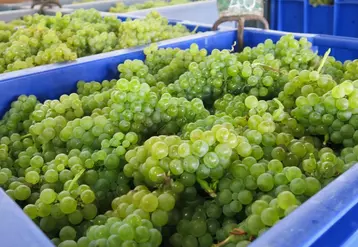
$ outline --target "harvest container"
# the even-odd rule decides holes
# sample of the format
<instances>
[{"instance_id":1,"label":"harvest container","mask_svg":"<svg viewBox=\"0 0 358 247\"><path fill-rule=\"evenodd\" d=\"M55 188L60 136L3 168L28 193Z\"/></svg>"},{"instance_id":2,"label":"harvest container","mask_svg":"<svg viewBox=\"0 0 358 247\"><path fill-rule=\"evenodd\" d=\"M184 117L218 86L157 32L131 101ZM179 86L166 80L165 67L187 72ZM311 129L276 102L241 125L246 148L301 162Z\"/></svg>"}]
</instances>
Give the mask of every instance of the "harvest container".
<instances>
[{"instance_id":1,"label":"harvest container","mask_svg":"<svg viewBox=\"0 0 358 247\"><path fill-rule=\"evenodd\" d=\"M298 32L320 34L325 34L352 37L358 37L358 0L335 0L333 5L323 5L313 6L309 0L272 0L270 3L270 25L271 29L290 32Z\"/></svg>"},{"instance_id":2,"label":"harvest container","mask_svg":"<svg viewBox=\"0 0 358 247\"><path fill-rule=\"evenodd\" d=\"M333 33L334 35L354 37L358 37L358 1L356 0L335 0L334 19L334 28Z\"/></svg>"},{"instance_id":3,"label":"harvest container","mask_svg":"<svg viewBox=\"0 0 358 247\"><path fill-rule=\"evenodd\" d=\"M24 16L28 15L32 15L38 12L34 9L19 9L17 10L6 11L0 12L0 21L3 21L8 22L13 20L18 19Z\"/></svg>"},{"instance_id":4,"label":"harvest container","mask_svg":"<svg viewBox=\"0 0 358 247\"><path fill-rule=\"evenodd\" d=\"M348 247L356 247L358 239L357 233L358 223L358 166L354 166L306 202L291 214L273 227L249 247L335 247L339 246ZM71 63L55 64L32 68L0 75L0 111L1 115L7 110L11 101L21 94L34 94L41 100L58 98L61 94L75 92L77 80L92 81L99 81L118 78L117 65L128 59L144 59L143 47L121 50L81 58ZM197 43L200 48L206 48L209 52L215 49L230 49L237 38L237 32L232 30L226 30L215 32L208 32L192 36L159 42L158 47L178 47L182 49L188 48L193 43ZM51 246L47 241L39 245L36 241L40 239L46 241L45 237L37 228L33 228L33 223L24 216L21 212L17 212L18 208L13 206L5 206L7 211L1 210L2 203L9 200L6 196L2 198L0 193L0 211L2 216L5 211L6 216L13 214L19 216L12 218L12 228L29 227L24 238L20 237L14 240L11 233L6 235L6 231L0 231L0 235L2 239L2 246L8 247L17 246L40 246L44 247ZM341 38L324 35L297 34L293 34L298 38L305 37L314 44L313 48L320 50L320 47L330 47L334 49L340 49L344 48L351 51L352 56L358 52L358 39ZM287 33L276 31L265 31L253 28L247 28L244 32L244 45L253 47L267 39L272 39L274 42ZM0 222L0 229L7 228L9 223L2 218ZM35 237L27 238L31 234Z\"/></svg>"},{"instance_id":5,"label":"harvest container","mask_svg":"<svg viewBox=\"0 0 358 247\"><path fill-rule=\"evenodd\" d=\"M334 5L324 5L314 6L310 4L309 0L304 0L304 25L303 32L307 33L324 34L333 34L334 9Z\"/></svg>"},{"instance_id":6,"label":"harvest container","mask_svg":"<svg viewBox=\"0 0 358 247\"><path fill-rule=\"evenodd\" d=\"M10 5L5 4L1 4L0 7L0 12L7 11L16 10L21 8L21 5L16 5L8 4Z\"/></svg>"},{"instance_id":7,"label":"harvest container","mask_svg":"<svg viewBox=\"0 0 358 247\"><path fill-rule=\"evenodd\" d=\"M219 14L217 9L216 0L209 0L205 1L198 1L170 6L157 7L153 8L129 12L127 13L133 16L144 16L153 10L158 11L162 15L172 20L177 21L188 21L208 24L213 25L215 21L219 18ZM87 9L90 8L94 8L100 11L109 12L109 8L114 6L121 1L127 5L132 5L138 3L142 3L146 0L125 0L123 1L113 0L110 1L102 1L65 5L62 7L67 8L74 9L83 8ZM268 20L269 16L269 6L267 1L265 1L265 11L264 15ZM262 27L254 21L249 21L251 22L247 22L246 26L257 27ZM233 21L229 23L225 23L224 26L230 27L234 27L236 25Z\"/></svg>"},{"instance_id":8,"label":"harvest container","mask_svg":"<svg viewBox=\"0 0 358 247\"><path fill-rule=\"evenodd\" d=\"M54 245L52 243L32 221L32 220L25 215L20 207L0 188L0 214L1 216L0 227L1 247L16 247L25 246L34 247L38 246L45 247L51 247Z\"/></svg>"},{"instance_id":9,"label":"harvest container","mask_svg":"<svg viewBox=\"0 0 358 247\"><path fill-rule=\"evenodd\" d=\"M277 8L276 14L271 12L271 20L276 20L276 22L271 23L271 29L283 31L294 32L303 32L304 20L304 0L272 0L271 9ZM275 15L275 17L272 16Z\"/></svg>"},{"instance_id":10,"label":"harvest container","mask_svg":"<svg viewBox=\"0 0 358 247\"><path fill-rule=\"evenodd\" d=\"M121 2L125 4L130 5L134 4L143 3L147 1L148 0L125 0L121 1L117 0L102 0L100 1L87 2L79 3L73 3L65 4L64 3L63 8L75 9L79 9L83 8L84 9L88 9L93 8L99 11L106 12L108 12L110 8L115 6L116 4Z\"/></svg>"}]
</instances>

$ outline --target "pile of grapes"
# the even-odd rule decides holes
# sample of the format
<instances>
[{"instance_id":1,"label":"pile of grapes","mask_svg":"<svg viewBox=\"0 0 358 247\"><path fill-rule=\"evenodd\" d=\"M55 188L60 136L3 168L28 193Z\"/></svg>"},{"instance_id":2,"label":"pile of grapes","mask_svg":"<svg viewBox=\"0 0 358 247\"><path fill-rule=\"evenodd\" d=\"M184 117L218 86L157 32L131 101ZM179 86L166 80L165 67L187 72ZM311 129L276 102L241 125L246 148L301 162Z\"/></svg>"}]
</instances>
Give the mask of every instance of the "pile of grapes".
<instances>
[{"instance_id":1,"label":"pile of grapes","mask_svg":"<svg viewBox=\"0 0 358 247\"><path fill-rule=\"evenodd\" d=\"M46 64L75 60L76 58L150 43L162 40L180 37L190 34L189 30L181 24L169 25L167 19L160 16L158 12L153 12L147 15L144 19L128 20L122 22L114 16L110 16L102 17L100 13L94 9L86 10L81 9L71 14L62 16L61 12L54 16L44 16L36 14L33 16L26 16L21 20L16 20L10 23L0 22L0 52L2 55L0 58L0 73L24 69Z\"/></svg>"},{"instance_id":2,"label":"pile of grapes","mask_svg":"<svg viewBox=\"0 0 358 247\"><path fill-rule=\"evenodd\" d=\"M358 161L358 84L357 75L358 61L348 61L343 64L328 56L321 57L311 51L311 44L304 38L297 40L289 35L282 37L275 45L270 39L254 48L246 48L238 54L228 50L208 52L194 44L185 50L174 48L158 49L154 44L145 49L146 60L128 60L118 66L120 78L98 82L78 82L78 92L41 103L34 96L20 95L0 122L0 185L6 192L58 247L155 247L162 246L185 247L245 247Z\"/></svg>"},{"instance_id":3,"label":"pile of grapes","mask_svg":"<svg viewBox=\"0 0 358 247\"><path fill-rule=\"evenodd\" d=\"M175 0L169 1L161 0L157 0L155 1L149 1L142 3L130 5L129 6L121 2L116 4L115 6L110 8L108 12L118 13L122 13L129 12L146 9L154 8L158 7L169 6L187 3L192 2L189 0Z\"/></svg>"}]
</instances>

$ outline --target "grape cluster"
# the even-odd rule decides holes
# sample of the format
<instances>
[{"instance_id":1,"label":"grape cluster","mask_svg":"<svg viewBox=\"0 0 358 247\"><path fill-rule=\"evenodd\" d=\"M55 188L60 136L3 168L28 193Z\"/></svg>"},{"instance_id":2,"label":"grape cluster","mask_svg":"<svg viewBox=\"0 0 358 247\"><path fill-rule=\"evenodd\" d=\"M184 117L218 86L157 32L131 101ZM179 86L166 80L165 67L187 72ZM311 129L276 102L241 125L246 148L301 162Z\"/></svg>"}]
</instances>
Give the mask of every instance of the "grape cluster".
<instances>
[{"instance_id":1,"label":"grape cluster","mask_svg":"<svg viewBox=\"0 0 358 247\"><path fill-rule=\"evenodd\" d=\"M161 54L165 53L165 57L171 57L170 62L165 66L161 66L158 70L152 72L156 72L156 77L155 75L156 80L168 84L172 83L179 78L180 75L187 71L191 63L192 62L199 63L203 61L207 55L207 51L204 49L199 50L198 45L192 44L189 49L176 51L170 48L165 49L161 49L156 51L152 49L151 52L146 54L149 58L148 62L153 55L156 59L160 59L160 54L158 58L157 53ZM152 63L157 61L154 61L150 63L151 66L155 65L157 68L158 64Z\"/></svg>"},{"instance_id":2,"label":"grape cluster","mask_svg":"<svg viewBox=\"0 0 358 247\"><path fill-rule=\"evenodd\" d=\"M346 61L343 66L344 66L344 70L343 68L344 73L342 77L341 76L342 80L350 80L354 81L354 80L358 79L356 71L357 71L358 64L358 60L353 60L355 61Z\"/></svg>"},{"instance_id":3,"label":"grape cluster","mask_svg":"<svg viewBox=\"0 0 358 247\"><path fill-rule=\"evenodd\" d=\"M149 72L154 75L158 73L159 70L168 65L169 65L175 56L182 49L176 48L164 48L166 49L161 48L159 49L157 45L154 43L144 49L144 51L146 58L144 62L148 67Z\"/></svg>"},{"instance_id":4,"label":"grape cluster","mask_svg":"<svg viewBox=\"0 0 358 247\"><path fill-rule=\"evenodd\" d=\"M279 80L279 75L276 69L256 61L252 62L247 61L241 62L236 54L232 54L227 50L220 51L215 49L205 60L201 61L196 59L188 65L188 71L180 75L179 79L172 84L168 85L168 92L174 95L183 96L189 98L194 98L199 97L209 104L213 104L213 100L220 98L226 93L237 94L246 92L253 95L265 98L275 94L276 88L280 85ZM267 55L267 61L271 61L271 57ZM190 48L194 53L195 46ZM199 52L204 54L204 50Z\"/></svg>"},{"instance_id":5,"label":"grape cluster","mask_svg":"<svg viewBox=\"0 0 358 247\"><path fill-rule=\"evenodd\" d=\"M140 246L159 247L162 241L162 238L160 233L147 218L143 218L137 214L134 213L127 216L125 219L121 220L116 217L109 217L106 221L101 224L91 226L88 230L85 236L78 239L76 244L75 240L75 235L68 237L69 233L66 233L66 240L59 244L59 247L80 246L108 246L112 247L119 246Z\"/></svg>"},{"instance_id":6,"label":"grape cluster","mask_svg":"<svg viewBox=\"0 0 358 247\"><path fill-rule=\"evenodd\" d=\"M189 35L190 33L186 27L181 24L177 24L173 26L168 24L168 20L160 15L158 12L153 11L147 15L144 19L137 19L133 20L129 19L119 25L117 39L119 40L117 46L116 44L116 49L121 49L141 45L147 44L163 40Z\"/></svg>"},{"instance_id":7,"label":"grape cluster","mask_svg":"<svg viewBox=\"0 0 358 247\"><path fill-rule=\"evenodd\" d=\"M332 90L321 96L315 93L311 93L305 96L300 96L296 101L296 108L292 110L292 113L298 121L304 125L311 134L325 136L327 140L332 142L335 144L342 144L347 147L353 147L357 142L358 135L356 122L357 116L355 112L356 107L358 81L351 81L347 80L333 87Z\"/></svg>"},{"instance_id":8,"label":"grape cluster","mask_svg":"<svg viewBox=\"0 0 358 247\"><path fill-rule=\"evenodd\" d=\"M29 68L41 65L60 62L71 61L81 57L124 48L151 43L157 41L178 37L190 34L186 27L182 25L169 25L167 20L155 12L148 14L144 19L130 20L122 22L115 17L106 16L102 17L100 13L94 9L86 10L80 9L71 14L62 16L61 12L54 16L44 16L36 14L33 16L25 16L23 20L19 21L14 21L8 24L0 23L0 50L3 55L0 59L0 73Z\"/></svg>"},{"instance_id":9,"label":"grape cluster","mask_svg":"<svg viewBox=\"0 0 358 247\"><path fill-rule=\"evenodd\" d=\"M159 7L168 6L187 3L191 2L188 0L175 0L167 1L159 0L155 0L153 1L147 1L143 3L139 3L131 5L127 5L123 3L118 3L113 7L109 8L109 12L116 13L120 13L131 12L133 11L147 9Z\"/></svg>"},{"instance_id":10,"label":"grape cluster","mask_svg":"<svg viewBox=\"0 0 358 247\"><path fill-rule=\"evenodd\" d=\"M279 99L288 109L292 109L300 100L300 96L308 97L308 95L312 96L312 94L319 96L321 96L330 91L337 84L330 75L325 74L321 75L316 71L311 71L305 70L299 71L295 70L291 70L288 75L289 80L284 86L283 91L280 92L278 96Z\"/></svg>"},{"instance_id":11,"label":"grape cluster","mask_svg":"<svg viewBox=\"0 0 358 247\"><path fill-rule=\"evenodd\" d=\"M210 54L194 43L186 50L150 46L145 49L146 60L127 60L118 66L119 78L97 82L78 81L77 92L40 103L35 96L20 96L11 106L0 122L0 186L46 234L57 247L119 246L156 247L163 246L186 247L245 247L289 214L358 161L358 130L357 120L358 85L355 75L355 60L342 64L329 56L320 57L310 50L310 43L305 39L296 40L292 35L282 37L275 45L270 39L254 48L246 48L240 53L215 50ZM70 16L43 17L37 16L11 23L13 25L32 23L31 28L42 28L42 34L23 30L46 40L47 48L66 38L66 44L79 54L100 52L112 46L114 29L123 29L129 37L121 41L124 46L146 42L163 32L166 21L152 13L146 20L152 19L153 28L137 20L122 23L95 15L84 15L83 9ZM7 42L17 36L21 42L27 37L0 24L0 37ZM91 24L72 35L77 25Z\"/></svg>"},{"instance_id":12,"label":"grape cluster","mask_svg":"<svg viewBox=\"0 0 358 247\"><path fill-rule=\"evenodd\" d=\"M114 79L109 81L107 80L102 81L102 83L97 82L95 81L87 82L83 81L79 81L77 84L77 90L79 95L83 96L87 96L92 95L98 92L103 92L107 91L115 86L117 82L118 81Z\"/></svg>"},{"instance_id":13,"label":"grape cluster","mask_svg":"<svg viewBox=\"0 0 358 247\"><path fill-rule=\"evenodd\" d=\"M0 136L3 136L7 134L17 133L21 133L29 128L31 123L29 120L29 116L31 115L35 108L38 102L36 97L32 95L28 96L23 95L19 97L16 101L12 102L10 110L6 113L0 121Z\"/></svg>"}]
</instances>

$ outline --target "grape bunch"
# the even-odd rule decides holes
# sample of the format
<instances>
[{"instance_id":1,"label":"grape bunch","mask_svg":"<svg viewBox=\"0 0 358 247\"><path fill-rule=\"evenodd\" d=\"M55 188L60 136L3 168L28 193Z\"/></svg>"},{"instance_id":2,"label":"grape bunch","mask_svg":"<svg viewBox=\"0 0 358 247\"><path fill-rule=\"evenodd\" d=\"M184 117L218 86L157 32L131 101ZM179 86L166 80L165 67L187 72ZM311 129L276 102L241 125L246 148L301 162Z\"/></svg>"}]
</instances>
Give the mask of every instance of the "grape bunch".
<instances>
[{"instance_id":1,"label":"grape bunch","mask_svg":"<svg viewBox=\"0 0 358 247\"><path fill-rule=\"evenodd\" d=\"M174 38L191 34L185 26L180 24L174 25L169 25L167 19L163 18L157 12L153 12L147 15L144 19L129 20L122 22L115 17L106 16L102 17L100 13L93 9L88 10L80 9L71 14L62 16L61 12L54 16L44 16L36 14L32 16L25 16L22 20L18 20L8 23L0 23L0 50L3 55L0 59L0 73L18 70L53 63L71 61L81 57L150 43L166 39Z\"/></svg>"},{"instance_id":2,"label":"grape bunch","mask_svg":"<svg viewBox=\"0 0 358 247\"><path fill-rule=\"evenodd\" d=\"M191 34L186 27L181 24L177 24L173 26L169 24L167 19L163 17L157 12L153 11L147 15L144 19L133 19L135 20L128 19L124 22L120 23L118 28L117 41L116 49L121 49L141 45L143 45L167 39L175 38Z\"/></svg>"},{"instance_id":3,"label":"grape bunch","mask_svg":"<svg viewBox=\"0 0 358 247\"><path fill-rule=\"evenodd\" d=\"M341 76L341 80L350 80L354 81L354 80L358 79L356 73L357 68L358 64L358 60L353 60L355 61L346 61L343 66L344 66L344 73L342 77Z\"/></svg>"},{"instance_id":4,"label":"grape bunch","mask_svg":"<svg viewBox=\"0 0 358 247\"><path fill-rule=\"evenodd\" d=\"M167 1L159 0L155 0L153 1L147 1L143 3L139 3L131 5L127 5L123 3L118 3L113 7L109 8L109 12L116 13L124 13L129 12L146 9L161 7L182 4L191 2L188 0L175 0Z\"/></svg>"},{"instance_id":5,"label":"grape bunch","mask_svg":"<svg viewBox=\"0 0 358 247\"><path fill-rule=\"evenodd\" d=\"M36 97L32 95L28 96L23 95L19 97L16 101L12 102L10 110L6 113L0 121L0 136L2 136L14 133L21 133L24 131L28 130L30 122L29 119L30 116L33 112L38 102Z\"/></svg>"},{"instance_id":6,"label":"grape bunch","mask_svg":"<svg viewBox=\"0 0 358 247\"><path fill-rule=\"evenodd\" d=\"M119 77L102 81L78 82L76 92L40 103L34 95L21 95L11 105L9 110L0 121L0 186L58 247L118 246L157 247L165 246L182 247L246 247L308 200L358 161L357 99L356 61L348 61L343 64L328 56L321 57L310 50L311 46L307 39L296 40L292 34L281 38L276 44L271 40L239 52L214 50L210 53L195 44L184 50L177 48L159 48L153 44L144 50L145 60L127 60L117 66ZM17 42L28 42L17 56L26 57L39 47L50 50L63 44L80 56L164 39L169 32L174 36L186 33L181 26L168 28L167 21L154 13L143 20L122 22L81 10L70 15L50 17L35 16L0 26L0 50L16 37ZM24 25L22 31L14 31L6 25ZM7 52L2 61L13 61ZM52 58L45 53L41 53L44 60Z\"/></svg>"},{"instance_id":7,"label":"grape bunch","mask_svg":"<svg viewBox=\"0 0 358 247\"><path fill-rule=\"evenodd\" d=\"M356 123L357 116L354 109L356 109L357 92L358 81L351 81L347 80L333 87L332 90L321 96L315 93L311 93L306 96L300 96L296 101L296 108L292 110L292 113L298 121L304 125L311 134L325 136L326 141L330 141L335 144L342 144L346 147L351 147L355 146L358 140L358 131L356 134L357 127Z\"/></svg>"}]
</instances>

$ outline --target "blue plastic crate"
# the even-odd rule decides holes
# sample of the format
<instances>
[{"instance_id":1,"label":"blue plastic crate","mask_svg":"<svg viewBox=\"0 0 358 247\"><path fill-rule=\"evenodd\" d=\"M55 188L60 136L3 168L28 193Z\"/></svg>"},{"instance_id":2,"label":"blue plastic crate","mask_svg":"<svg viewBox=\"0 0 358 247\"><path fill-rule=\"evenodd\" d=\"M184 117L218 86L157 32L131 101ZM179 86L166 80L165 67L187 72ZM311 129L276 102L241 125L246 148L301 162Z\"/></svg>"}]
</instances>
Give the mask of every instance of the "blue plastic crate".
<instances>
[{"instance_id":1,"label":"blue plastic crate","mask_svg":"<svg viewBox=\"0 0 358 247\"><path fill-rule=\"evenodd\" d=\"M21 5L10 5L2 4L4 5L0 5L0 12L7 11L16 10L21 8Z\"/></svg>"},{"instance_id":2,"label":"blue plastic crate","mask_svg":"<svg viewBox=\"0 0 358 247\"><path fill-rule=\"evenodd\" d=\"M272 0L274 1L278 1L276 5L277 9L277 17L276 15L277 23L277 27L273 28L282 31L296 32L301 33L303 32L304 20L304 0Z\"/></svg>"},{"instance_id":3,"label":"blue plastic crate","mask_svg":"<svg viewBox=\"0 0 358 247\"><path fill-rule=\"evenodd\" d=\"M184 20L188 21L208 24L213 25L215 21L219 18L219 14L217 9L216 0L210 0L208 1L203 1L190 3L186 4L182 4L171 6L160 7L129 12L128 14L139 17L144 17L149 13L154 10L159 12L163 16L167 17L168 19L180 21L178 20ZM223 23L222 26L231 27L235 27L236 24L233 22L229 22L227 23Z\"/></svg>"},{"instance_id":4,"label":"blue plastic crate","mask_svg":"<svg viewBox=\"0 0 358 247\"><path fill-rule=\"evenodd\" d=\"M358 0L335 0L334 19L334 27L333 34L335 35L353 37L358 37Z\"/></svg>"},{"instance_id":5,"label":"blue plastic crate","mask_svg":"<svg viewBox=\"0 0 358 247\"><path fill-rule=\"evenodd\" d=\"M324 5L314 6L310 4L309 0L304 0L304 30L302 30L306 33L323 34L333 34L334 9L334 5Z\"/></svg>"},{"instance_id":6,"label":"blue plastic crate","mask_svg":"<svg viewBox=\"0 0 358 247\"><path fill-rule=\"evenodd\" d=\"M215 21L219 18L219 14L217 9L216 0L208 0L206 1L194 1L189 3L181 4L170 6L166 6L134 11L126 13L116 13L120 15L124 14L128 14L132 16L142 17L146 15L150 12L154 10L159 12L163 16L174 21L188 21L213 25ZM94 8L100 11L107 12L109 11L109 8L115 6L116 3L122 2L127 5L133 5L133 4L145 2L145 0L126 0L122 1L116 0L112 0L108 1L102 1L92 2L77 4L71 4L62 6L65 8L74 9L83 8L85 9ZM248 26L261 27L261 23L257 23L254 21L250 21L245 24ZM235 27L237 23L233 22L229 22L221 25L228 27ZM268 8L267 6L265 9L265 17L269 19Z\"/></svg>"},{"instance_id":7,"label":"blue plastic crate","mask_svg":"<svg viewBox=\"0 0 358 247\"><path fill-rule=\"evenodd\" d=\"M16 19L20 18L26 15L32 15L38 12L34 9L18 9L20 10L16 10L6 11L0 12L0 21L3 21L8 22L13 20Z\"/></svg>"},{"instance_id":8,"label":"blue plastic crate","mask_svg":"<svg viewBox=\"0 0 358 247\"><path fill-rule=\"evenodd\" d=\"M271 10L271 14L270 19L271 29L290 32L297 32L319 34L333 34L334 6L327 5L323 6L312 6L308 0L272 0L270 6Z\"/></svg>"},{"instance_id":9,"label":"blue plastic crate","mask_svg":"<svg viewBox=\"0 0 358 247\"><path fill-rule=\"evenodd\" d=\"M269 11L269 21L270 29L275 30L277 30L277 19L278 14L277 13L278 9L278 5L276 0L270 0L269 3L268 8L267 6L266 11Z\"/></svg>"},{"instance_id":10,"label":"blue plastic crate","mask_svg":"<svg viewBox=\"0 0 358 247\"><path fill-rule=\"evenodd\" d=\"M335 57L339 60L343 62L347 60L351 60L358 59L358 42L357 44L358 38L342 37L330 35L316 35L314 39L314 45L316 45L319 49L319 55L323 55L328 49L333 47L332 51L330 55Z\"/></svg>"},{"instance_id":11,"label":"blue plastic crate","mask_svg":"<svg viewBox=\"0 0 358 247\"><path fill-rule=\"evenodd\" d=\"M52 243L32 221L24 214L22 210L12 199L8 197L6 193L0 188L0 213L1 217L0 224L0 229L1 247L20 247L24 246L31 247L50 247L54 246Z\"/></svg>"},{"instance_id":12,"label":"blue plastic crate","mask_svg":"<svg viewBox=\"0 0 358 247\"><path fill-rule=\"evenodd\" d=\"M309 0L273 0L270 4L270 23L271 29L292 32L298 32L320 34L325 34L352 37L358 37L358 0L335 0L333 5L322 5L314 6L310 4Z\"/></svg>"},{"instance_id":13,"label":"blue plastic crate","mask_svg":"<svg viewBox=\"0 0 358 247\"><path fill-rule=\"evenodd\" d=\"M356 247L358 237L356 232L358 228L358 182L358 166L354 166L352 169L342 175L267 232L250 246L257 247ZM107 79L118 78L117 65L128 59L144 59L143 47L122 50L81 58L74 62L70 63L48 65L4 74L0 75L0 114L4 113L13 99L22 94L34 94L41 100L58 98L62 94L75 92L77 80L93 81L91 80L101 81ZM209 32L194 36L159 42L159 47L178 47L184 49L189 47L193 43L197 43L200 48L206 48L209 52L215 49L230 49L237 37L237 32L232 30ZM28 246L36 246L46 247L50 245L33 242L44 237L37 228L30 228L34 225L30 220L24 221L17 220L27 218L19 212L15 212L19 208L12 206L6 206L9 215L19 215L12 223L12 228L23 229L22 227L31 227L25 232L36 236L23 242L21 238L14 240L12 234L7 234L2 229L8 227L7 221L2 218L0 224L1 246L7 247ZM294 34L297 38L305 37L314 44L314 47L330 47L336 49L346 48L354 52L358 52L358 39L333 37L325 35ZM253 28L246 28L244 34L244 42L246 46L255 46L269 38L275 41L287 33L276 31L265 31ZM0 195L0 210L2 216L5 211L1 211L1 193Z\"/></svg>"},{"instance_id":14,"label":"blue plastic crate","mask_svg":"<svg viewBox=\"0 0 358 247\"><path fill-rule=\"evenodd\" d=\"M88 9L93 8L99 11L108 12L109 8L113 7L118 3L122 3L130 5L131 4L143 3L149 0L105 0L88 2L80 3L73 3L76 0L72 0L72 3L71 3L63 5L63 8L76 9ZM66 0L68 1L70 0Z\"/></svg>"}]
</instances>

